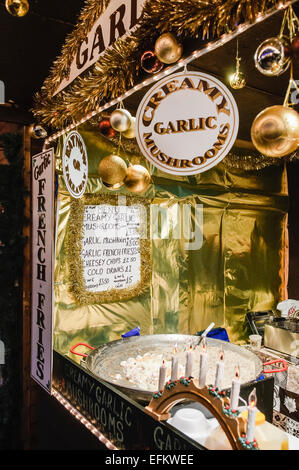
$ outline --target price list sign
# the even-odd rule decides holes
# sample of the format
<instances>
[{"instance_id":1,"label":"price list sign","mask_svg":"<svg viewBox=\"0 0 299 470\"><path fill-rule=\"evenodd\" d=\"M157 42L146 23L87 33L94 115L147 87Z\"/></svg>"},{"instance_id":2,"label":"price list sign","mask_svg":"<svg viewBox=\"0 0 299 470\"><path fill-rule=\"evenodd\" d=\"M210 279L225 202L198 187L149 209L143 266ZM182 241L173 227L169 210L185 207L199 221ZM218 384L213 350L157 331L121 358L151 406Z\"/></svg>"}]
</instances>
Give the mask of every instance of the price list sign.
<instances>
[{"instance_id":1,"label":"price list sign","mask_svg":"<svg viewBox=\"0 0 299 470\"><path fill-rule=\"evenodd\" d=\"M83 274L86 291L91 292L104 292L103 291L127 289L139 283L141 279L140 231L140 211L137 206L93 205L85 205L84 210L84 214L82 248L81 254L83 265Z\"/></svg>"}]
</instances>

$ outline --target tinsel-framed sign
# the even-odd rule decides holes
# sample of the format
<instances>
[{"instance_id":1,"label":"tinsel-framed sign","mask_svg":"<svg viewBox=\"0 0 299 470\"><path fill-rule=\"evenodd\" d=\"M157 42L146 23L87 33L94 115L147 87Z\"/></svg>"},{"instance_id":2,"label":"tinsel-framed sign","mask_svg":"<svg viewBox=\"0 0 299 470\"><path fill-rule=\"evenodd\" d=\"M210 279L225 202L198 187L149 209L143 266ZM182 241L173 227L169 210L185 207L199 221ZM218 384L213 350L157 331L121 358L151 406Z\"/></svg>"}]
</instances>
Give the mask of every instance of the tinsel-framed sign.
<instances>
[{"instance_id":1,"label":"tinsel-framed sign","mask_svg":"<svg viewBox=\"0 0 299 470\"><path fill-rule=\"evenodd\" d=\"M85 195L82 199L72 199L66 241L66 253L69 270L70 292L80 304L106 303L111 302L125 301L142 294L148 289L151 277L150 213L148 200L137 197L119 197L111 195Z\"/></svg>"}]
</instances>

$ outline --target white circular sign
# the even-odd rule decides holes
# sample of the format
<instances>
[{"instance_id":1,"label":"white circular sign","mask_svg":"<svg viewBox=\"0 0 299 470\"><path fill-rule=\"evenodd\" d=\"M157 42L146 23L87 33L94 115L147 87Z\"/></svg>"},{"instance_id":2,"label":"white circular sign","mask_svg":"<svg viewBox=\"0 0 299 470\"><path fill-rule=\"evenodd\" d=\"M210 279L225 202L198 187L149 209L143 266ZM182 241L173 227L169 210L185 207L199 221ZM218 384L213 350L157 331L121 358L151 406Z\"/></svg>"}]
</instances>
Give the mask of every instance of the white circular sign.
<instances>
[{"instance_id":1,"label":"white circular sign","mask_svg":"<svg viewBox=\"0 0 299 470\"><path fill-rule=\"evenodd\" d=\"M81 135L77 131L73 131L67 135L64 145L63 152L63 173L66 186L72 197L79 198L84 194L86 188L88 176L88 160L87 153L84 141Z\"/></svg>"},{"instance_id":2,"label":"white circular sign","mask_svg":"<svg viewBox=\"0 0 299 470\"><path fill-rule=\"evenodd\" d=\"M137 142L143 155L155 166L167 173L179 175L193 175L208 170L220 162L230 150L234 143L237 136L239 123L239 115L237 105L232 95L225 85L212 76L199 72L184 72L171 75L155 84L144 96L138 108L135 122Z\"/></svg>"}]
</instances>

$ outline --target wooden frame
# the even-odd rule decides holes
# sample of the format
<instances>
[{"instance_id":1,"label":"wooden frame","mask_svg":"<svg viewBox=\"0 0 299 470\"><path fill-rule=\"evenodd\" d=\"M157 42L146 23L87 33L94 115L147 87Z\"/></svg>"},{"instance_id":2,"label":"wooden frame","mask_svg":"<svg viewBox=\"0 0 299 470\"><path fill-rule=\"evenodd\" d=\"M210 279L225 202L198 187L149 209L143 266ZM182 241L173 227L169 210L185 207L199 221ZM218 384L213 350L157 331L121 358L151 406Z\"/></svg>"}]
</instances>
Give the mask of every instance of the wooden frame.
<instances>
[{"instance_id":1,"label":"wooden frame","mask_svg":"<svg viewBox=\"0 0 299 470\"><path fill-rule=\"evenodd\" d=\"M247 448L244 446L245 422L243 418L239 417L237 413L233 413L229 408L229 398L216 392L215 388L207 387L199 388L195 383L194 379L188 379L184 378L173 382L167 382L162 393L154 394L148 406L145 407L145 411L155 419L159 421L168 420L171 416L169 412L177 403L188 400L198 402L205 406L213 415L218 421L226 435L231 445L233 450L243 450Z\"/></svg>"}]
</instances>

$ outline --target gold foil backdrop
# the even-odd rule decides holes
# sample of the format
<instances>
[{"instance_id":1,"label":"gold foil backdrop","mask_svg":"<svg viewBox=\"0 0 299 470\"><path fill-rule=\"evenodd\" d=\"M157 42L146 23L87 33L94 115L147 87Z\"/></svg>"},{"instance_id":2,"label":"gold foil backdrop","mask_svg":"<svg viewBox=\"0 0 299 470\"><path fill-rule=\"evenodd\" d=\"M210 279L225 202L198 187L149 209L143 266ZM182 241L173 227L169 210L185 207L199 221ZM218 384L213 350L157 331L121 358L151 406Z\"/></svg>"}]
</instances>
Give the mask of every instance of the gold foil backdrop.
<instances>
[{"instance_id":1,"label":"gold foil backdrop","mask_svg":"<svg viewBox=\"0 0 299 470\"><path fill-rule=\"evenodd\" d=\"M153 183L147 193L140 196L151 202L151 230L152 279L148 288L140 295L129 300L80 305L70 292L71 282L66 250L66 244L71 203L72 199L65 188L61 168L61 151L63 142L62 137L56 150L59 185L55 277L55 303L54 348L60 352L74 358L68 349L77 342L86 342L95 347L105 342L120 339L122 334L139 325L142 334L175 333L194 334L208 326L212 320L217 327L226 327L231 341L242 342L246 335L245 314L251 310L259 311L275 308L278 302L286 296L287 277L287 223L288 197L285 167L276 165L257 170L228 169L222 162L210 170L193 177L173 177L150 167ZM100 160L111 152L114 144L87 128L79 128L85 141L89 160L89 177L86 194L107 195L113 194L131 196L127 189L112 193L103 187L96 171ZM126 153L122 156L129 161L146 163L140 156ZM176 226L167 225L167 216L181 215ZM193 239L187 230L189 221Z\"/></svg>"}]
</instances>

